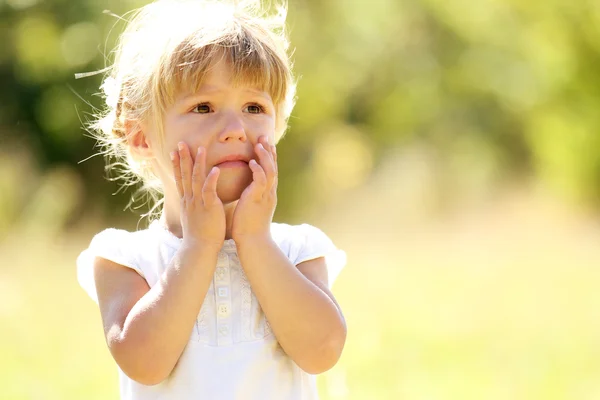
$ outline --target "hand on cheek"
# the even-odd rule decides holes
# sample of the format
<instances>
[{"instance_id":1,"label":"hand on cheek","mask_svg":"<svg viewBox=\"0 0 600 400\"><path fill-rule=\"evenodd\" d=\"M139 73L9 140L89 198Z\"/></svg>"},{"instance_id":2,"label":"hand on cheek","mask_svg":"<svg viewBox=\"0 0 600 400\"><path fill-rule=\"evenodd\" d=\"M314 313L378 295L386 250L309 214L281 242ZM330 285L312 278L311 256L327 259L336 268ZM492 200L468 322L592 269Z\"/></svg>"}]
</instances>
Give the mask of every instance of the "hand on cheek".
<instances>
[{"instance_id":1,"label":"hand on cheek","mask_svg":"<svg viewBox=\"0 0 600 400\"><path fill-rule=\"evenodd\" d=\"M278 175L276 147L268 143L266 136L261 136L254 148L258 160L251 160L249 166L252 172L252 183L245 189L240 198L233 217L232 232L232 238L237 242L253 237L261 237L266 238L270 237L270 228L277 201L277 183Z\"/></svg>"},{"instance_id":2,"label":"hand on cheek","mask_svg":"<svg viewBox=\"0 0 600 400\"><path fill-rule=\"evenodd\" d=\"M174 173L175 181L181 204L180 215L184 241L192 243L204 243L221 247L224 240L226 223L223 205L217 194L217 183L219 175L219 168L213 167L210 172L206 174L206 149L199 147L193 160L188 145L180 141L177 151L170 153Z\"/></svg>"}]
</instances>

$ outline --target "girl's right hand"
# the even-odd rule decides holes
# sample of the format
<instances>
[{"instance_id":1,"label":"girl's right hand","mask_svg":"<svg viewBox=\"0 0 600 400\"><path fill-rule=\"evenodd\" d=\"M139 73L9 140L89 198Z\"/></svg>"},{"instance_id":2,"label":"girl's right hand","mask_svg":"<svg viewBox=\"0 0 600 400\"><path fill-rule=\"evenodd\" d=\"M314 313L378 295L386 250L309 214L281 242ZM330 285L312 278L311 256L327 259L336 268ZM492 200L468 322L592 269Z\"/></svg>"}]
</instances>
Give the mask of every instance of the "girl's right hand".
<instances>
[{"instance_id":1,"label":"girl's right hand","mask_svg":"<svg viewBox=\"0 0 600 400\"><path fill-rule=\"evenodd\" d=\"M170 153L175 177L176 186L181 202L181 211L180 209L183 238L184 243L190 244L201 243L221 248L225 239L226 229L226 219L223 205L217 194L217 183L220 171L218 167L213 167L210 172L206 174L206 151L203 147L199 147L194 161L186 143L180 142L177 150Z\"/></svg>"}]
</instances>

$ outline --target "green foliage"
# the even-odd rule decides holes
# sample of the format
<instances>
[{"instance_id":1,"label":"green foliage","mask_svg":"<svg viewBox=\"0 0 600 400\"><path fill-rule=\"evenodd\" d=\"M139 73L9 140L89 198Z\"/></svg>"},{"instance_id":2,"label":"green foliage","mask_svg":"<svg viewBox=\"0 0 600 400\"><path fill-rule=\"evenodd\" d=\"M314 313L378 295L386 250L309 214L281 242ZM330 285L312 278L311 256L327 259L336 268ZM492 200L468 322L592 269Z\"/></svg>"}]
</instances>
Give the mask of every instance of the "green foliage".
<instances>
[{"instance_id":1,"label":"green foliage","mask_svg":"<svg viewBox=\"0 0 600 400\"><path fill-rule=\"evenodd\" d=\"M290 130L279 148L282 178L278 217L295 219L311 206L319 206L365 182L389 148L423 142L438 153L441 164L458 166L458 174L480 167L488 171L482 179L493 183L519 176L535 176L563 196L595 205L600 204L600 113L600 79L597 73L600 43L600 9L596 2L573 2L566 0L518 2L507 0L466 1L417 0L333 1L290 1L289 24L299 85L297 106L292 116ZM124 23L103 10L121 15L144 1L121 1L7 0L0 5L0 77L5 90L0 91L0 115L7 144L26 146L40 169L64 165L75 170L84 186L85 200L113 213L126 204L131 192L109 197L118 187L105 181L100 159L77 164L97 151L81 126L103 104L97 95L100 76L76 80L74 74L102 69L110 63L112 46Z\"/></svg>"},{"instance_id":2,"label":"green foliage","mask_svg":"<svg viewBox=\"0 0 600 400\"><path fill-rule=\"evenodd\" d=\"M510 201L502 208L470 208L467 196L491 196L504 181L531 178L574 202L600 207L600 3L592 0L479 0L290 0L289 22L296 72L300 77L297 106L290 121L290 130L279 146L280 171L278 219L293 222L313 217L309 212L322 206L337 245L348 251L350 263L336 284L335 291L349 324L348 344L338 367L318 380L323 399L598 399L600 364L595 354L599 335L597 286L599 261L597 229L587 216L574 225L569 213L525 199ZM117 370L106 349L97 309L75 282L74 260L96 231L107 226L108 218L128 219L133 229L138 215L122 211L132 191L111 196L119 187L105 178L104 163L81 126L103 104L98 94L100 75L75 80L74 73L100 70L110 63L112 46L124 24L102 10L107 9L120 16L144 0L0 0L0 291L0 399L108 399L117 396ZM424 214L455 201L468 210L464 215L433 226L423 226Z\"/></svg>"}]
</instances>

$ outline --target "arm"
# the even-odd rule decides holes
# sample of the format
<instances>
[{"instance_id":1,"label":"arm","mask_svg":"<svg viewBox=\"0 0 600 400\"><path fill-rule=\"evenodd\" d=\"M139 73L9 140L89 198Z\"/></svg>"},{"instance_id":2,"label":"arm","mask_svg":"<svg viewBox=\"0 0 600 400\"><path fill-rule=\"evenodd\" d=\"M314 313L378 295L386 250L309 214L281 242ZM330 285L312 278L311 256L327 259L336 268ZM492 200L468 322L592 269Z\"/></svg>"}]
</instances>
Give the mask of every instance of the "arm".
<instances>
[{"instance_id":1,"label":"arm","mask_svg":"<svg viewBox=\"0 0 600 400\"><path fill-rule=\"evenodd\" d=\"M273 241L270 234L270 227L277 200L277 156L275 146L269 144L266 136L261 136L254 147L260 162L260 166L254 159L248 163L253 175L253 181L243 192L233 215L232 236L236 243L241 263L260 303L283 350L306 372L316 374L330 369L339 360L346 336L346 325L340 310L327 286L327 268L324 258L307 261L295 267Z\"/></svg>"},{"instance_id":2,"label":"arm","mask_svg":"<svg viewBox=\"0 0 600 400\"><path fill-rule=\"evenodd\" d=\"M158 282L150 289L144 279L132 270L101 258L96 258L94 272L98 297L107 343L114 358L124 373L134 380L147 385L157 384L169 376L186 346L192 329L212 279L225 233L225 216L223 206L217 195L216 189L219 172L215 167L206 175L206 151L199 147L193 163L187 144L180 142L178 151L171 153L176 185L181 204L180 208L183 242L180 248Z\"/></svg>"},{"instance_id":3,"label":"arm","mask_svg":"<svg viewBox=\"0 0 600 400\"><path fill-rule=\"evenodd\" d=\"M261 238L238 242L238 252L241 263L257 298L283 350L305 371L312 374L322 373L334 366L340 357L346 338L346 324L340 309L328 287L327 268L324 258L307 261L295 267L270 238Z\"/></svg>"},{"instance_id":4,"label":"arm","mask_svg":"<svg viewBox=\"0 0 600 400\"><path fill-rule=\"evenodd\" d=\"M150 289L144 279L133 270L102 258L97 257L94 264L94 272L99 304L107 343L113 357L123 372L133 379L143 384L150 385L158 384L169 376L185 347L214 273L219 249L207 246L186 247L182 246L158 282Z\"/></svg>"}]
</instances>

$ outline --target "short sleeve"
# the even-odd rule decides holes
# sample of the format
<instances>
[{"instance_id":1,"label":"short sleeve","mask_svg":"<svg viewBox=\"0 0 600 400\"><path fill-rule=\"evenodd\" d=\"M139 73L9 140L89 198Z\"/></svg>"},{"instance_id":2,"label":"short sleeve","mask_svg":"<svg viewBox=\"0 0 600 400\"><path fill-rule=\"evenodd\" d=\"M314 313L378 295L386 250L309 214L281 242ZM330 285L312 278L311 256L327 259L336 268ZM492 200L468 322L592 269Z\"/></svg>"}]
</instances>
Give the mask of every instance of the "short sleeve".
<instances>
[{"instance_id":1,"label":"short sleeve","mask_svg":"<svg viewBox=\"0 0 600 400\"><path fill-rule=\"evenodd\" d=\"M325 257L328 269L328 274L329 286L332 285L346 264L346 253L336 247L330 238L320 229L308 224L297 225L299 236L298 238L301 243L293 261L294 265L307 261L321 257Z\"/></svg>"},{"instance_id":2,"label":"short sleeve","mask_svg":"<svg viewBox=\"0 0 600 400\"><path fill-rule=\"evenodd\" d=\"M94 278L93 265L96 257L101 257L134 270L144 277L144 276L135 259L131 254L131 233L126 231L111 228L103 231L94 236L88 248L81 252L76 261L78 282L85 291L96 303L98 302Z\"/></svg>"}]
</instances>

